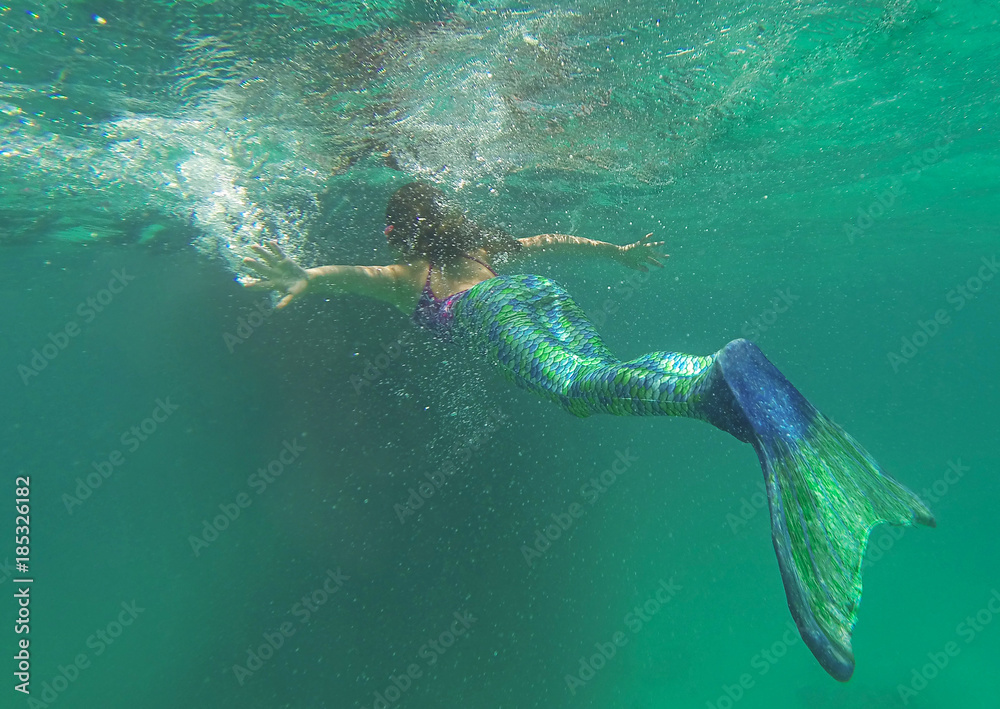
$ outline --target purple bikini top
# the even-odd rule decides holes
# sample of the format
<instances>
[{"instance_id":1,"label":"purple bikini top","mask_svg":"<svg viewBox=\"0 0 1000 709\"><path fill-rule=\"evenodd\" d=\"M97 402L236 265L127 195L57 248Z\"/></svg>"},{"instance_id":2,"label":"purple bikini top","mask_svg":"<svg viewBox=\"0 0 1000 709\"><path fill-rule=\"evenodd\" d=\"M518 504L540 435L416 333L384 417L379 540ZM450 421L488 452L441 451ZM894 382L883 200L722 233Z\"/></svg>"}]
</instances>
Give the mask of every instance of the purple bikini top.
<instances>
[{"instance_id":1,"label":"purple bikini top","mask_svg":"<svg viewBox=\"0 0 1000 709\"><path fill-rule=\"evenodd\" d=\"M428 272L422 292L413 316L415 322L433 331L443 334L449 330L453 319L453 307L455 302L466 293L468 289L460 291L442 299L436 297L431 287L431 275L433 268L433 262L428 266ZM496 273L490 266L474 256L462 253L460 256L476 262L485 267L495 277Z\"/></svg>"}]
</instances>

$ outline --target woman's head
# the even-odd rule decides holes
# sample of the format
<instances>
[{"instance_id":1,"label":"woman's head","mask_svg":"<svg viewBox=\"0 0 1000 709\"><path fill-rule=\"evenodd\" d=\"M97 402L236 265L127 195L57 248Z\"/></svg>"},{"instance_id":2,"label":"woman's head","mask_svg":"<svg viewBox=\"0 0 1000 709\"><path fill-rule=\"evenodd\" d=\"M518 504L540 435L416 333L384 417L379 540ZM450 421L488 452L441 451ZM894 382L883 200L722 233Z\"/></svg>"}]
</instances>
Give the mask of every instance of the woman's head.
<instances>
[{"instance_id":1,"label":"woman's head","mask_svg":"<svg viewBox=\"0 0 1000 709\"><path fill-rule=\"evenodd\" d=\"M404 255L425 257L434 260L445 260L482 246L488 246L495 250L515 250L520 244L512 237L499 229L483 229L466 217L460 208L448 201L443 192L435 186L421 182L414 182L403 186L392 195L387 206L385 234L390 245L400 250Z\"/></svg>"}]
</instances>

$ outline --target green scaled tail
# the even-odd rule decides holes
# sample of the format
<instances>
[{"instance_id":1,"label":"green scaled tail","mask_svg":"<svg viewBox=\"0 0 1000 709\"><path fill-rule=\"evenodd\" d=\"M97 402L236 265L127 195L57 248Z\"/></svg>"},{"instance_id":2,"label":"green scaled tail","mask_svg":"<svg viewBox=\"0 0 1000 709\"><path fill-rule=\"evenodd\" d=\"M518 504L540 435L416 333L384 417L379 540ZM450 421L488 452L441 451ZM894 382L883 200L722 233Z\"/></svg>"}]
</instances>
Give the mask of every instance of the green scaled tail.
<instances>
[{"instance_id":1,"label":"green scaled tail","mask_svg":"<svg viewBox=\"0 0 1000 709\"><path fill-rule=\"evenodd\" d=\"M583 417L594 413L683 416L702 419L755 447L765 477L772 527L772 539L791 613L808 647L831 675L842 682L850 678L854 668L851 638L861 594L861 566L870 531L879 523L935 525L930 512L914 494L882 472L875 460L849 435L814 408L748 340L735 340L713 356L701 357L660 351L624 363L610 352L583 311L560 286L539 275L497 276L474 286L454 303L454 338L484 353L509 379Z\"/></svg>"},{"instance_id":2,"label":"green scaled tail","mask_svg":"<svg viewBox=\"0 0 1000 709\"><path fill-rule=\"evenodd\" d=\"M731 394L735 410L743 420L738 428L742 439L748 432L763 469L770 508L773 541L791 614L808 646L826 670L840 682L849 679L855 667L850 641L862 592L861 568L870 531L878 524L911 525L915 523L936 526L932 514L916 495L882 472L880 466L862 446L835 423L814 408L749 341L736 340L720 352L717 377L726 384L720 399Z\"/></svg>"},{"instance_id":3,"label":"green scaled tail","mask_svg":"<svg viewBox=\"0 0 1000 709\"><path fill-rule=\"evenodd\" d=\"M877 463L851 436L819 412L799 442L789 443L779 440L756 446L767 484L772 526L772 538L792 613L805 640L824 666L837 680L846 681L853 674L854 662L850 641L862 592L861 568L870 531L878 524L910 525L915 522L935 526L930 512L914 494L881 472Z\"/></svg>"}]
</instances>

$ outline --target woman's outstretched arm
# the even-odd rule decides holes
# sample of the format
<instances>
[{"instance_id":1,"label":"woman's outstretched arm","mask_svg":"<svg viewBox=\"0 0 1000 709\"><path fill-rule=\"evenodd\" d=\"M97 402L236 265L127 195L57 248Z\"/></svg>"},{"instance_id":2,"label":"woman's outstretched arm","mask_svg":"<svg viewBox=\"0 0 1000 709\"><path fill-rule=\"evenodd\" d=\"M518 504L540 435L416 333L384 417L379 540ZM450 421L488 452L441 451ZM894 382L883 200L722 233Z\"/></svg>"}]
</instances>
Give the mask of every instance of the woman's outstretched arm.
<instances>
[{"instance_id":1,"label":"woman's outstretched arm","mask_svg":"<svg viewBox=\"0 0 1000 709\"><path fill-rule=\"evenodd\" d=\"M669 257L659 248L666 242L660 241L651 241L652 232L635 243L623 246L601 241L563 234L543 234L517 240L522 247L519 253L527 255L551 252L562 255L592 255L612 259L628 267L645 272L651 264L662 268L663 264L659 259Z\"/></svg>"},{"instance_id":2,"label":"woman's outstretched arm","mask_svg":"<svg viewBox=\"0 0 1000 709\"><path fill-rule=\"evenodd\" d=\"M274 290L284 294L276 308L282 308L307 291L332 294L357 294L388 302L405 311L411 310L419 291L419 286L414 286L410 267L403 265L377 266L328 265L305 269L282 251L276 242L272 241L262 245L250 246L258 258L244 258L243 264L260 277L245 283L249 287Z\"/></svg>"}]
</instances>

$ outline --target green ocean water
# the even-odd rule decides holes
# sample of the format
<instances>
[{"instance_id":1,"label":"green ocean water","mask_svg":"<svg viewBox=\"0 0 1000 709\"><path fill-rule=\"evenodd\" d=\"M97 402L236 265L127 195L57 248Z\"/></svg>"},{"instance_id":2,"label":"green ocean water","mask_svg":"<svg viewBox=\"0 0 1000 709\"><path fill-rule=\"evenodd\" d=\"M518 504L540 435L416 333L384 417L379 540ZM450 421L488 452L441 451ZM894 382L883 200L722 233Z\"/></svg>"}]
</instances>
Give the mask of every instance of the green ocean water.
<instances>
[{"instance_id":1,"label":"green ocean water","mask_svg":"<svg viewBox=\"0 0 1000 709\"><path fill-rule=\"evenodd\" d=\"M999 313L1000 15L994 2L603 3L284 2L8 3L0 6L0 235L2 455L2 706L129 707L811 708L1000 707L1000 555L996 541ZM832 680L793 633L760 495L761 471L752 449L697 421L574 417L505 383L489 366L418 331L403 315L366 299L312 297L280 312L233 280L247 244L273 237L307 263L387 263L382 216L391 191L417 177L437 182L476 216L522 236L555 230L625 244L651 231L667 241L668 267L645 278L590 260L539 259L526 268L560 281L593 317L612 348L624 358L659 349L707 355L737 337L750 337L813 403L859 439L893 476L922 495L937 517L938 528L873 532L854 644L858 670L846 685ZM15 690L16 653L15 478L30 476L30 698ZM538 556L524 551L576 504L583 510ZM453 470L413 514L401 513L416 488Z\"/></svg>"}]
</instances>

